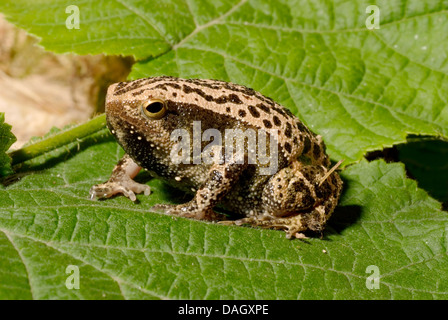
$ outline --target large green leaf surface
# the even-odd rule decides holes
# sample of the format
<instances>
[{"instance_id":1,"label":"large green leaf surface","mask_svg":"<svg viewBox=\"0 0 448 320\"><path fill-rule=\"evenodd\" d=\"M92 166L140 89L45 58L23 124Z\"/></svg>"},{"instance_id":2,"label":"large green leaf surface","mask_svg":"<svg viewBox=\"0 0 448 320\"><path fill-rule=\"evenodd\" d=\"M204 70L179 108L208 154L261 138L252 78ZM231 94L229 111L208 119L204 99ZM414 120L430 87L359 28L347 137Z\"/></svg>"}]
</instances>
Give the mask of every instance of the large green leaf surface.
<instances>
[{"instance_id":1,"label":"large green leaf surface","mask_svg":"<svg viewBox=\"0 0 448 320\"><path fill-rule=\"evenodd\" d=\"M55 165L51 155L39 162L40 171L32 171L0 189L0 298L71 299L113 298L142 299L209 299L228 298L251 299L448 298L447 216L440 204L408 178L402 165L359 161L366 152L406 141L407 134L448 137L448 85L447 4L440 1L375 1L381 12L380 29L368 30L365 25L369 1L137 1L130 0L100 1L45 1L5 0L0 3L0 10L11 21L40 37L45 48L60 53L94 54L98 53L132 55L138 59L131 74L132 79L164 74L185 77L216 78L250 86L286 106L324 139L333 160L345 159L346 168L341 174L345 183L342 199L322 239L287 241L283 232L213 224L151 213L149 209L154 203L186 201L158 180L150 180L153 193L150 197L138 196L140 202L134 203L121 197L93 202L88 199L89 186L106 180L122 152L115 142L103 142L71 154L71 158ZM80 268L80 289L69 290L65 285L68 264ZM67 5L77 5L80 10L80 29L66 29ZM375 266L379 276L379 289L369 289L370 277L368 266Z\"/></svg>"},{"instance_id":2,"label":"large green leaf surface","mask_svg":"<svg viewBox=\"0 0 448 320\"><path fill-rule=\"evenodd\" d=\"M60 299L65 298L189 299L269 299L326 298L331 299L362 298L448 298L448 274L434 270L445 270L448 265L447 246L448 215L440 210L440 204L417 187L415 181L407 179L402 165L363 161L346 169L343 174L347 188L323 239L286 240L284 232L214 224L152 213L148 210L154 203L183 201L182 197L174 197L168 187L157 180L150 181L153 193L150 197L139 196L139 204L122 197L101 201L88 200L88 190L91 185L105 180L122 152L115 142L106 142L90 148L44 172L34 172L0 192L0 298ZM68 275L64 272L69 265L80 266L80 289L69 290L64 286ZM379 289L368 289L366 282L371 274L365 271L372 264L379 269Z\"/></svg>"}]
</instances>

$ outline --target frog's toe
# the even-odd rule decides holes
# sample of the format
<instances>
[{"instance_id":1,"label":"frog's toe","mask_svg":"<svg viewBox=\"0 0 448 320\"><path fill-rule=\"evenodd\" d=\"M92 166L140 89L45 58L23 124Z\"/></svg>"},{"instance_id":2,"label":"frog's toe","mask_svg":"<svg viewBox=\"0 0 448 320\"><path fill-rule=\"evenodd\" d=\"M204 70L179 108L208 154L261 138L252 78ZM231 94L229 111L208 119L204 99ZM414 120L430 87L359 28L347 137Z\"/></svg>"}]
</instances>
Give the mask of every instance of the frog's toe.
<instances>
[{"instance_id":1,"label":"frog's toe","mask_svg":"<svg viewBox=\"0 0 448 320\"><path fill-rule=\"evenodd\" d=\"M297 216L289 218L283 218L273 217L269 215L261 215L259 216L251 216L236 220L230 221L235 225L251 225L257 227L272 229L284 230L286 233L286 238L291 239L297 238L298 239L304 239L308 238L301 232L305 230L307 226L303 225L301 217Z\"/></svg>"},{"instance_id":2,"label":"frog's toe","mask_svg":"<svg viewBox=\"0 0 448 320\"><path fill-rule=\"evenodd\" d=\"M179 216L191 218L202 219L202 214L199 214L189 206L187 205L178 205L162 204L158 204L149 209L152 211L158 213L173 215L177 215Z\"/></svg>"},{"instance_id":3,"label":"frog's toe","mask_svg":"<svg viewBox=\"0 0 448 320\"><path fill-rule=\"evenodd\" d=\"M141 184L131 180L131 182L126 185L128 186L124 187L123 187L127 192L132 193L134 194L134 198L136 193L137 194L143 193L146 197L147 196L149 195L151 191L149 186L145 184Z\"/></svg>"},{"instance_id":4,"label":"frog's toe","mask_svg":"<svg viewBox=\"0 0 448 320\"><path fill-rule=\"evenodd\" d=\"M170 214L171 208L175 206L171 205L167 205L157 204L153 206L149 209L152 212L163 214Z\"/></svg>"},{"instance_id":5,"label":"frog's toe","mask_svg":"<svg viewBox=\"0 0 448 320\"><path fill-rule=\"evenodd\" d=\"M251 216L235 220L231 221L234 222L232 223L239 226L243 225L248 224L255 226L262 226L266 224L266 221L270 220L270 216L265 216L261 215L263 216Z\"/></svg>"},{"instance_id":6,"label":"frog's toe","mask_svg":"<svg viewBox=\"0 0 448 320\"><path fill-rule=\"evenodd\" d=\"M211 221L216 220L221 220L222 218L219 214L215 213L212 209L207 208L203 209L200 209L189 203L185 203L187 204L176 205L162 204L154 205L150 210L157 213L173 215L200 220L207 220Z\"/></svg>"},{"instance_id":7,"label":"frog's toe","mask_svg":"<svg viewBox=\"0 0 448 320\"><path fill-rule=\"evenodd\" d=\"M93 200L104 198L108 198L112 196L117 193L113 186L108 183L103 183L105 184L101 184L93 186L92 186L89 192L90 196L90 199Z\"/></svg>"}]
</instances>

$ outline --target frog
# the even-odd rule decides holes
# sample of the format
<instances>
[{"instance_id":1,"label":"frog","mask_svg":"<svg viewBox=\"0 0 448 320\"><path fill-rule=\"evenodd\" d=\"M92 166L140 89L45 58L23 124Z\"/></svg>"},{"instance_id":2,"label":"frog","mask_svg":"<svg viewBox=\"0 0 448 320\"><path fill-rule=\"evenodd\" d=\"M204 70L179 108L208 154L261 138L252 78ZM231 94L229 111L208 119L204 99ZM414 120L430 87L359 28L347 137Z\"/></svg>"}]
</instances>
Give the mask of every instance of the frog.
<instances>
[{"instance_id":1,"label":"frog","mask_svg":"<svg viewBox=\"0 0 448 320\"><path fill-rule=\"evenodd\" d=\"M287 108L255 90L246 86L220 80L208 79L186 79L170 76L158 76L111 84L107 90L105 111L108 129L125 152L112 171L110 178L106 182L92 186L90 190L90 199L103 199L121 194L136 202L136 194L151 195L150 185L133 180L141 170L147 171L151 177L157 178L192 196L192 200L179 204L158 204L149 209L153 212L229 225L243 225L261 228L284 230L288 239L303 238L308 233L321 235L339 200L343 184L337 170L338 164L332 166L323 138L313 132ZM264 132L274 159L277 165L267 175L267 164L259 159L248 161L248 151L244 148L238 157L224 152L225 146L219 145L219 139L213 138L214 148L208 148L210 154L220 155L212 161L181 161L172 154L178 154L180 141L195 143L204 151L209 142L203 135L210 129L224 136L231 130ZM173 132L179 132L179 129L194 139L173 138ZM200 124L200 135L194 132L196 122ZM184 152L187 158L193 158L191 149ZM244 144L250 147L249 138Z\"/></svg>"}]
</instances>

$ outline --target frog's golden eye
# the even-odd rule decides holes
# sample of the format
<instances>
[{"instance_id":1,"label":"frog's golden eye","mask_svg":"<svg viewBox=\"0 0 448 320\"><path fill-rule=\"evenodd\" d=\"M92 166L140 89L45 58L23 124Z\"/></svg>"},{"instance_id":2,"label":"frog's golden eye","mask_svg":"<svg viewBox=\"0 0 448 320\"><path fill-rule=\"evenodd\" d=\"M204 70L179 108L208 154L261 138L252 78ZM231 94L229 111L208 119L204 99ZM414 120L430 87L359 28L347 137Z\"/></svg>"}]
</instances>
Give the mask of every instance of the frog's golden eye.
<instances>
[{"instance_id":1,"label":"frog's golden eye","mask_svg":"<svg viewBox=\"0 0 448 320\"><path fill-rule=\"evenodd\" d=\"M150 119L155 120L160 119L166 114L167 110L165 102L161 100L155 99L145 102L142 106L142 111L144 115Z\"/></svg>"}]
</instances>

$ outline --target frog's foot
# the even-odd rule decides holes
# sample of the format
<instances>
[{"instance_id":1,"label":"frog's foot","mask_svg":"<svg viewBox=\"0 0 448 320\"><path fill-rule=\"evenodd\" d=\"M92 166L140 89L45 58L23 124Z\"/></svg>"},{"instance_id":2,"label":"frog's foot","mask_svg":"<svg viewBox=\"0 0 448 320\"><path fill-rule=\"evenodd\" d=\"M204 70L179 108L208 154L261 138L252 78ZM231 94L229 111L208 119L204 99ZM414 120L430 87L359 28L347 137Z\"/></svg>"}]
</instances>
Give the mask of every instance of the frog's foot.
<instances>
[{"instance_id":1,"label":"frog's foot","mask_svg":"<svg viewBox=\"0 0 448 320\"><path fill-rule=\"evenodd\" d=\"M199 220L203 220L212 221L221 220L225 217L215 212L210 208L205 208L201 209L196 206L191 200L190 202L183 204L178 205L158 204L149 209L153 212L172 215L175 215L183 217L191 218Z\"/></svg>"},{"instance_id":2,"label":"frog's foot","mask_svg":"<svg viewBox=\"0 0 448 320\"><path fill-rule=\"evenodd\" d=\"M141 169L126 153L116 165L111 176L107 182L93 186L91 188L89 192L91 200L98 198L108 198L121 193L133 201L136 201L136 194L143 192L146 196L150 194L150 187L144 184L137 183L133 179L139 172Z\"/></svg>"},{"instance_id":3,"label":"frog's foot","mask_svg":"<svg viewBox=\"0 0 448 320\"><path fill-rule=\"evenodd\" d=\"M144 193L144 195L150 195L150 187L147 185L138 183L133 180L129 178L124 181L108 181L102 184L92 186L89 192L90 194L90 199L103 198L108 198L118 194L123 194L131 200L136 202L136 195L134 194Z\"/></svg>"}]
</instances>

